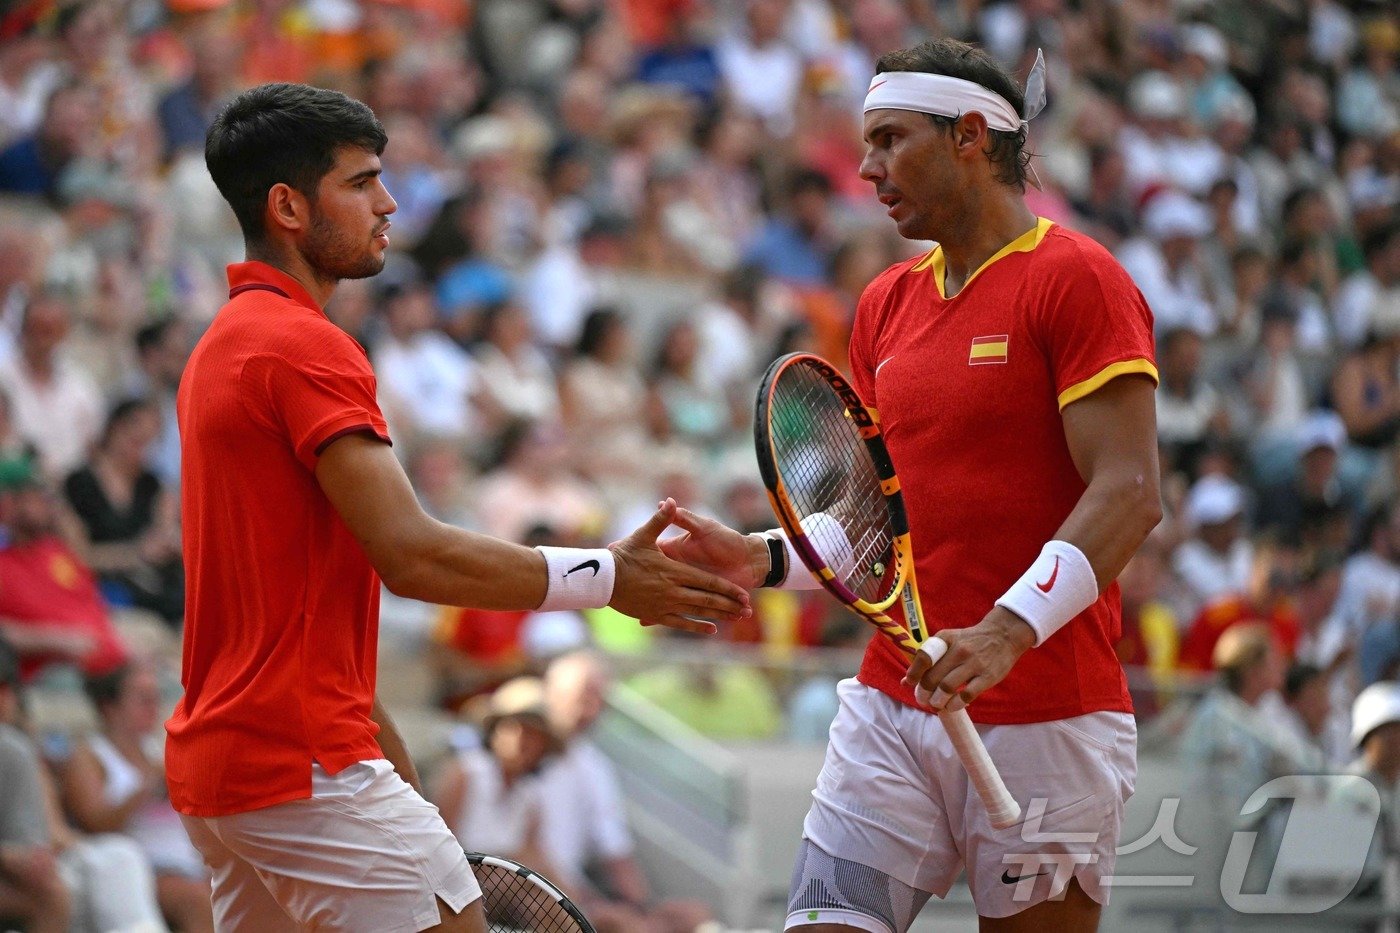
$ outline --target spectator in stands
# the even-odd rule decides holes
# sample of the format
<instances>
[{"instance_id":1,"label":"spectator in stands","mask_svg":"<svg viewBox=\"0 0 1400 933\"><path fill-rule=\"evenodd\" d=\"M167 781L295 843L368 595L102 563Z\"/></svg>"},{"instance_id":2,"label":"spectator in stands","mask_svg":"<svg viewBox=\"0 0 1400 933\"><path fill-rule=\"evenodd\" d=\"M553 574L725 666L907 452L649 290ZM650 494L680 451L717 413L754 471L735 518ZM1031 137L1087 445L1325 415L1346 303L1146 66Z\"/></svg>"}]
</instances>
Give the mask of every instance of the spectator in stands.
<instances>
[{"instance_id":1,"label":"spectator in stands","mask_svg":"<svg viewBox=\"0 0 1400 933\"><path fill-rule=\"evenodd\" d=\"M1400 617L1400 505L1392 502L1371 511L1363 523L1359 539L1363 547L1346 560L1335 612L1347 630L1347 639L1354 642L1372 628ZM1367 684L1379 678L1379 668L1368 669L1366 655L1360 656L1362 683Z\"/></svg>"},{"instance_id":2,"label":"spectator in stands","mask_svg":"<svg viewBox=\"0 0 1400 933\"><path fill-rule=\"evenodd\" d=\"M21 717L19 658L9 645L0 640L0 922L20 921L30 933L69 933L73 902L47 836L47 806L39 777L42 764L30 739L15 725Z\"/></svg>"},{"instance_id":3,"label":"spectator in stands","mask_svg":"<svg viewBox=\"0 0 1400 933\"><path fill-rule=\"evenodd\" d=\"M1167 190L1153 195L1143 212L1142 226L1146 235L1126 242L1118 252L1118 259L1131 276L1152 309L1157 332L1165 334L1177 329L1189 329L1204 337L1214 336L1221 323L1206 271L1198 257L1198 245L1212 230L1210 214L1202 204L1183 192Z\"/></svg>"},{"instance_id":4,"label":"spectator in stands","mask_svg":"<svg viewBox=\"0 0 1400 933\"><path fill-rule=\"evenodd\" d=\"M1182 327L1169 330L1160 337L1158 359L1161 383L1156 395L1158 437L1172 467L1190 473L1194 472L1197 461L1210 441L1228 434L1229 417L1220 394L1201 373L1201 361L1204 342L1198 332Z\"/></svg>"},{"instance_id":5,"label":"spectator in stands","mask_svg":"<svg viewBox=\"0 0 1400 933\"><path fill-rule=\"evenodd\" d=\"M1391 444L1400 432L1400 381L1395 372L1400 357L1400 317L1392 321L1382 320L1373 321L1367 337L1359 348L1346 354L1337 367L1331 381L1331 396L1336 410L1345 424L1350 440L1361 447L1378 450Z\"/></svg>"},{"instance_id":6,"label":"spectator in stands","mask_svg":"<svg viewBox=\"0 0 1400 933\"><path fill-rule=\"evenodd\" d=\"M102 421L102 399L95 384L63 356L63 349L73 321L69 296L51 288L33 294L26 306L20 329L20 355L17 366L0 371L0 386L9 396L18 433L36 447L44 474L56 480L80 466L87 455L89 446L98 436Z\"/></svg>"},{"instance_id":7,"label":"spectator in stands","mask_svg":"<svg viewBox=\"0 0 1400 933\"><path fill-rule=\"evenodd\" d=\"M73 82L57 87L48 98L42 122L36 132L13 142L0 152L0 193L42 195L52 200L56 199L63 172L79 157L92 152L95 140L92 128L98 124L98 101L92 88L80 82Z\"/></svg>"},{"instance_id":8,"label":"spectator in stands","mask_svg":"<svg viewBox=\"0 0 1400 933\"><path fill-rule=\"evenodd\" d=\"M579 466L583 474L606 488L619 485L630 487L636 484L640 461L647 447L644 431L635 419L618 417L620 412L641 410L646 402L646 388L635 366L631 329L617 308L606 306L593 309L586 317L573 355L563 363L560 378L561 413L569 439L579 454Z\"/></svg>"},{"instance_id":9,"label":"spectator in stands","mask_svg":"<svg viewBox=\"0 0 1400 933\"><path fill-rule=\"evenodd\" d=\"M1255 551L1252 542L1244 533L1245 493L1238 483L1226 477L1212 475L1203 477L1191 488L1186 501L1187 516L1196 532L1178 547L1173 557L1172 565L1198 606L1204 606L1225 597L1249 595Z\"/></svg>"},{"instance_id":10,"label":"spectator in stands","mask_svg":"<svg viewBox=\"0 0 1400 933\"><path fill-rule=\"evenodd\" d=\"M8 536L0 552L0 633L19 651L23 676L29 680L44 666L57 662L77 664L89 673L108 672L126 659L127 652L110 619L94 575L60 533L60 514L53 496L32 473L12 470L0 492L0 524Z\"/></svg>"},{"instance_id":11,"label":"spectator in stands","mask_svg":"<svg viewBox=\"0 0 1400 933\"><path fill-rule=\"evenodd\" d=\"M563 751L543 768L543 844L567 889L582 892L590 917L606 916L626 930L644 930L656 933L689 933L709 918L708 909L697 903L654 900L639 862L635 859L616 768L588 737L604 709L611 682L603 660L591 653L575 652L552 661L544 677L546 705L553 729L563 742Z\"/></svg>"},{"instance_id":12,"label":"spectator in stands","mask_svg":"<svg viewBox=\"0 0 1400 933\"><path fill-rule=\"evenodd\" d=\"M500 442L499 465L482 476L478 489L479 513L486 534L518 541L534 526L547 525L557 528L565 538L587 536L601 528L605 510L602 498L593 486L575 476L570 469L572 454L563 426L556 423L515 422L506 429Z\"/></svg>"},{"instance_id":13,"label":"spectator in stands","mask_svg":"<svg viewBox=\"0 0 1400 933\"><path fill-rule=\"evenodd\" d=\"M560 744L548 721L541 680L531 677L519 677L506 682L471 710L480 720L482 746L458 750L431 780L429 797L440 809L443 819L467 850L506 856L537 868L547 876L556 875L541 836L542 804L538 772L546 757L559 751Z\"/></svg>"},{"instance_id":14,"label":"spectator in stands","mask_svg":"<svg viewBox=\"0 0 1400 933\"><path fill-rule=\"evenodd\" d=\"M1298 742L1271 714L1273 706L1264 701L1284 686L1284 658L1267 626L1248 624L1231 627L1217 642L1212 659L1220 679L1198 706L1183 736L1181 750L1188 768L1222 814L1238 816L1241 803L1271 778L1301 769L1318 772L1323 765L1321 752Z\"/></svg>"},{"instance_id":15,"label":"spectator in stands","mask_svg":"<svg viewBox=\"0 0 1400 933\"><path fill-rule=\"evenodd\" d=\"M671 324L663 334L649 379L649 389L669 422L677 439L700 450L720 439L729 425L729 403L723 388L708 380L698 367L700 346L695 324L690 319L681 319Z\"/></svg>"},{"instance_id":16,"label":"spectator in stands","mask_svg":"<svg viewBox=\"0 0 1400 933\"><path fill-rule=\"evenodd\" d=\"M178 627L184 615L184 578L177 501L148 467L149 452L160 431L159 413L153 403L143 399L129 399L118 404L109 416L90 462L68 476L64 486L66 500L82 524L89 564L98 573L110 600L119 605L132 605L154 612L173 627Z\"/></svg>"},{"instance_id":17,"label":"spectator in stands","mask_svg":"<svg viewBox=\"0 0 1400 933\"><path fill-rule=\"evenodd\" d=\"M770 134L779 137L786 136L792 129L792 105L797 96L803 68L801 56L784 38L783 31L786 4L778 0L753 0L743 7L744 23L742 27L719 41L716 47L716 55L726 90L745 109L763 119Z\"/></svg>"},{"instance_id":18,"label":"spectator in stands","mask_svg":"<svg viewBox=\"0 0 1400 933\"><path fill-rule=\"evenodd\" d=\"M1251 352L1243 382L1252 406L1253 425L1251 454L1255 472L1265 484L1280 482L1291 473L1296 453L1297 434L1302 427L1308 411L1309 391L1304 367L1296 347L1297 309L1285 296L1274 294L1259 303L1258 344ZM1236 266L1237 284L1243 270Z\"/></svg>"},{"instance_id":19,"label":"spectator in stands","mask_svg":"<svg viewBox=\"0 0 1400 933\"><path fill-rule=\"evenodd\" d=\"M628 680L628 687L700 733L719 740L755 740L775 737L783 730L783 714L772 686L758 668L740 663L719 663L701 658L688 658L669 665L642 672ZM662 640L685 643L690 639L667 639L661 635Z\"/></svg>"},{"instance_id":20,"label":"spectator in stands","mask_svg":"<svg viewBox=\"0 0 1400 933\"><path fill-rule=\"evenodd\" d=\"M1337 342L1332 316L1326 300L1318 284L1324 265L1325 248L1315 241L1300 237L1287 238L1280 248L1271 298L1281 297L1298 311L1296 338L1298 351L1306 358L1317 360L1327 360Z\"/></svg>"},{"instance_id":21,"label":"spectator in stands","mask_svg":"<svg viewBox=\"0 0 1400 933\"><path fill-rule=\"evenodd\" d=\"M745 249L744 262L758 265L769 276L798 285L816 287L825 283L830 256L834 246L831 211L832 186L823 174L810 169L801 169L795 172L787 187L786 216L773 217L761 228Z\"/></svg>"},{"instance_id":22,"label":"spectator in stands","mask_svg":"<svg viewBox=\"0 0 1400 933\"><path fill-rule=\"evenodd\" d=\"M150 451L149 466L167 489L178 490L180 479L180 450L175 401L177 389L192 346L189 329L183 319L168 315L142 327L136 332L135 339L139 371L130 381L129 395L146 397L157 408L160 419L160 432Z\"/></svg>"},{"instance_id":23,"label":"spectator in stands","mask_svg":"<svg viewBox=\"0 0 1400 933\"><path fill-rule=\"evenodd\" d=\"M77 828L90 833L118 832L132 838L141 848L155 873L156 895L162 911L182 933L214 930L209 874L198 851L194 848L164 790L162 704L159 684L153 668L142 662L129 662L106 674L87 678L86 689L99 717L100 731L78 743L61 776L62 800Z\"/></svg>"},{"instance_id":24,"label":"spectator in stands","mask_svg":"<svg viewBox=\"0 0 1400 933\"><path fill-rule=\"evenodd\" d=\"M34 742L21 728L23 705L19 658L0 640L0 918L24 920L30 933L108 933L115 930L160 933L167 930L156 902L154 878L143 852L132 840L118 834L77 835L57 809L57 791Z\"/></svg>"},{"instance_id":25,"label":"spectator in stands","mask_svg":"<svg viewBox=\"0 0 1400 933\"><path fill-rule=\"evenodd\" d=\"M464 441L481 430L471 400L478 387L477 367L469 354L434 326L437 316L432 289L418 282L391 288L384 301L386 330L371 348L383 409L396 439L411 446L423 440L435 438Z\"/></svg>"},{"instance_id":26,"label":"spectator in stands","mask_svg":"<svg viewBox=\"0 0 1400 933\"><path fill-rule=\"evenodd\" d=\"M1335 732L1338 726L1330 698L1330 672L1308 662L1296 662L1287 669L1281 694L1284 705L1278 720L1280 726L1290 732L1296 742L1305 747L1312 747L1328 767L1338 767L1345 764L1345 740L1338 744ZM1343 714L1340 725L1342 737L1346 732L1349 718Z\"/></svg>"},{"instance_id":27,"label":"spectator in stands","mask_svg":"<svg viewBox=\"0 0 1400 933\"><path fill-rule=\"evenodd\" d=\"M1395 860L1400 857L1400 829L1395 820L1400 807L1400 684L1386 681L1372 684L1357 696L1352 708L1351 746L1358 755L1346 769L1348 773L1359 775L1372 784L1379 796L1379 819L1368 852L1365 868L1353 895L1364 902L1391 896L1393 891L1386 890L1393 881L1384 879ZM1353 799L1355 794L1349 794L1346 799Z\"/></svg>"},{"instance_id":28,"label":"spectator in stands","mask_svg":"<svg viewBox=\"0 0 1400 933\"><path fill-rule=\"evenodd\" d=\"M1360 505L1356 493L1343 485L1339 470L1339 461L1346 444L1346 429L1341 419L1331 411L1320 410L1312 413L1297 432L1295 449L1298 465L1296 474L1290 481L1265 488L1260 494L1255 517L1255 529L1307 544L1320 544L1329 524L1340 511L1344 532L1340 541L1331 542L1332 546L1345 547L1350 541L1350 516L1358 511Z\"/></svg>"},{"instance_id":29,"label":"spectator in stands","mask_svg":"<svg viewBox=\"0 0 1400 933\"><path fill-rule=\"evenodd\" d=\"M489 307L481 318L480 338L471 351L476 365L474 401L489 431L497 433L513 420L550 421L558 418L560 405L556 378L547 358L534 341L529 318L519 305L507 301Z\"/></svg>"},{"instance_id":30,"label":"spectator in stands","mask_svg":"<svg viewBox=\"0 0 1400 933\"><path fill-rule=\"evenodd\" d=\"M1400 321L1400 221L1393 221L1367 234L1362 243L1365 266L1352 273L1341 284L1334 303L1336 325L1339 337L1345 346L1354 347L1361 343L1375 321Z\"/></svg>"},{"instance_id":31,"label":"spectator in stands","mask_svg":"<svg viewBox=\"0 0 1400 933\"><path fill-rule=\"evenodd\" d=\"M191 70L188 80L172 89L159 101L157 112L162 131L165 157L169 159L180 150L194 150L202 153L207 132L218 112L238 90L238 70L243 50L241 43L218 28L217 23L203 23L192 31L187 40Z\"/></svg>"}]
</instances>

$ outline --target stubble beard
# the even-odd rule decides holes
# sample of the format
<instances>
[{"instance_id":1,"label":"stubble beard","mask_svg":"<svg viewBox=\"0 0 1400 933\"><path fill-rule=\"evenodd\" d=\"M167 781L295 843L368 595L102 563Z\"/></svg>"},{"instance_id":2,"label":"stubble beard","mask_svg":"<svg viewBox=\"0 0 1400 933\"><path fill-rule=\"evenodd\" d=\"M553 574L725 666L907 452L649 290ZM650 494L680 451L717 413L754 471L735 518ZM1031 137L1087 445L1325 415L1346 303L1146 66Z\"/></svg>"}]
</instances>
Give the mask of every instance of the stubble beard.
<instances>
[{"instance_id":1,"label":"stubble beard","mask_svg":"<svg viewBox=\"0 0 1400 933\"><path fill-rule=\"evenodd\" d=\"M324 216L318 214L313 217L311 226L304 250L305 259L321 278L333 281L368 278L377 275L385 266L385 256L375 256L368 243L359 244L353 236L329 222Z\"/></svg>"}]
</instances>

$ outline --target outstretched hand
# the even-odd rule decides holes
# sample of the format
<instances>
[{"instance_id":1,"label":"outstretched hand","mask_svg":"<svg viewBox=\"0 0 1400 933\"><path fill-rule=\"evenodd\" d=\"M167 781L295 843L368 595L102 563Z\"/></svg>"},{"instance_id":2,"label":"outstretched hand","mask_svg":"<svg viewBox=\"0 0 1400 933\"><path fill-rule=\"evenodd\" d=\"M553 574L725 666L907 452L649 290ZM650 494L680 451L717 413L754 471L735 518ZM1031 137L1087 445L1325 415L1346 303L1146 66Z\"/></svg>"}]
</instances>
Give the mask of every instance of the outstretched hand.
<instances>
[{"instance_id":1,"label":"outstretched hand","mask_svg":"<svg viewBox=\"0 0 1400 933\"><path fill-rule=\"evenodd\" d=\"M659 505L657 512L629 536L609 546L616 560L616 579L610 606L622 613L642 620L644 625L659 624L686 631L708 634L716 632L716 625L706 619L734 622L751 615L748 594L744 588L720 574L674 559L666 549L667 541L658 546L657 537L674 520L682 527L686 527L678 518L679 509L673 499L667 499Z\"/></svg>"},{"instance_id":2,"label":"outstretched hand","mask_svg":"<svg viewBox=\"0 0 1400 933\"><path fill-rule=\"evenodd\" d=\"M677 507L673 523L686 533L660 542L660 549L669 557L715 574L748 590L759 587L767 573L769 561L767 545L755 535L744 535L718 521L698 515L684 508Z\"/></svg>"}]
</instances>

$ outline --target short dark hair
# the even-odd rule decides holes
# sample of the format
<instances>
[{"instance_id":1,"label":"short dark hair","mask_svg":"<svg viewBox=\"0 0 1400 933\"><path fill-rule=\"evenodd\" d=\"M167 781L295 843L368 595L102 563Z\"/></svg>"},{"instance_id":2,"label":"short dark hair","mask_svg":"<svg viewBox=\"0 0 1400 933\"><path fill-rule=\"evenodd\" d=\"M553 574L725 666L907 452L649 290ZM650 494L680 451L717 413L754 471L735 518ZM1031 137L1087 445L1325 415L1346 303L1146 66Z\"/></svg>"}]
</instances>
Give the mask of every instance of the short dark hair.
<instances>
[{"instance_id":1,"label":"short dark hair","mask_svg":"<svg viewBox=\"0 0 1400 933\"><path fill-rule=\"evenodd\" d=\"M1295 662L1286 672L1283 692L1284 698L1287 702L1294 702L1308 685L1323 675L1322 669L1308 662Z\"/></svg>"},{"instance_id":2,"label":"short dark hair","mask_svg":"<svg viewBox=\"0 0 1400 933\"><path fill-rule=\"evenodd\" d=\"M576 355L580 357L591 357L596 355L614 326L626 324L617 308L612 306L600 306L592 309L585 318L575 350Z\"/></svg>"},{"instance_id":3,"label":"short dark hair","mask_svg":"<svg viewBox=\"0 0 1400 933\"><path fill-rule=\"evenodd\" d=\"M83 685L89 700L99 713L107 707L115 703L120 699L122 691L128 678L135 669L131 663L123 663L114 668L99 674L92 674L85 677Z\"/></svg>"},{"instance_id":4,"label":"short dark hair","mask_svg":"<svg viewBox=\"0 0 1400 933\"><path fill-rule=\"evenodd\" d=\"M120 400L110 409L100 437L100 445L106 445L111 439L113 433L121 425L142 413L149 412L159 413L155 402L144 396L134 396Z\"/></svg>"},{"instance_id":5,"label":"short dark hair","mask_svg":"<svg viewBox=\"0 0 1400 933\"><path fill-rule=\"evenodd\" d=\"M1023 90L1006 69L985 51L971 44L950 38L930 39L910 48L887 52L878 59L875 72L917 72L944 75L976 83L1003 97L1021 118L1025 116L1025 103ZM996 168L995 177L1004 184L1025 190L1031 153L1025 149L1027 131L1024 126L1015 132L988 129L990 143L985 153ZM935 124L950 128L957 118L928 114Z\"/></svg>"},{"instance_id":6,"label":"short dark hair","mask_svg":"<svg viewBox=\"0 0 1400 933\"><path fill-rule=\"evenodd\" d=\"M268 191L274 184L285 183L314 201L318 184L334 165L337 149L355 146L381 155L388 141L383 127L367 105L340 92L298 84L264 84L239 94L217 115L206 136L205 160L214 182L235 213L247 242L258 243L265 237L264 212Z\"/></svg>"},{"instance_id":7,"label":"short dark hair","mask_svg":"<svg viewBox=\"0 0 1400 933\"><path fill-rule=\"evenodd\" d=\"M172 327L176 324L177 320L174 315L165 315L139 328L135 335L135 344L138 354L144 354L159 347Z\"/></svg>"}]
</instances>

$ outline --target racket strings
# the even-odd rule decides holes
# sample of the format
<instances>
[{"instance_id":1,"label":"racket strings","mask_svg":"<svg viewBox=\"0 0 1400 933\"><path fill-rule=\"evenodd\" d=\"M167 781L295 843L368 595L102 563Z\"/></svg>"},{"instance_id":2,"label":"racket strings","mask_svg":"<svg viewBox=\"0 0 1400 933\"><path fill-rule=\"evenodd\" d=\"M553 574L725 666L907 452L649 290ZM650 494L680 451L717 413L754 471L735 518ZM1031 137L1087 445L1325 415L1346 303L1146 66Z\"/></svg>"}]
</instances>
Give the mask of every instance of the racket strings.
<instances>
[{"instance_id":1,"label":"racket strings","mask_svg":"<svg viewBox=\"0 0 1400 933\"><path fill-rule=\"evenodd\" d=\"M498 865L483 863L472 866L483 893L483 906L490 933L578 933L583 929L561 902L552 896L539 884L511 869Z\"/></svg>"},{"instance_id":2,"label":"racket strings","mask_svg":"<svg viewBox=\"0 0 1400 933\"><path fill-rule=\"evenodd\" d=\"M841 582L861 599L877 604L887 597L896 578L893 548L895 537L880 479L863 436L826 378L804 366L789 366L776 379L770 400L770 432L776 461L788 499L801 519L811 544Z\"/></svg>"}]
</instances>

